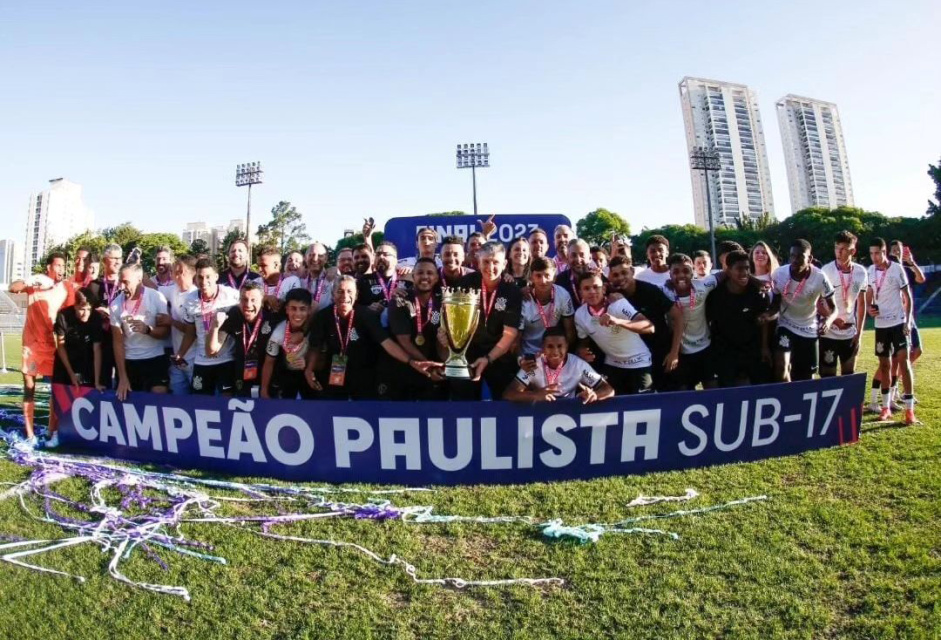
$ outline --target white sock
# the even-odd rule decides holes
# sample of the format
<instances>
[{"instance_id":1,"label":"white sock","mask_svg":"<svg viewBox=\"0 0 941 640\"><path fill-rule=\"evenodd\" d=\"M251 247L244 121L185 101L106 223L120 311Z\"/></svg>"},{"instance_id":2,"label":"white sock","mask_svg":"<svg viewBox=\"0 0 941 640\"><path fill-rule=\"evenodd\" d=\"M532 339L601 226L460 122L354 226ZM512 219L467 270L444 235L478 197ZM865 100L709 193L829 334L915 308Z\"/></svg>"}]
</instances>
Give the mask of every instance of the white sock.
<instances>
[{"instance_id":1,"label":"white sock","mask_svg":"<svg viewBox=\"0 0 941 640\"><path fill-rule=\"evenodd\" d=\"M887 389L882 391L883 407L891 409L891 389Z\"/></svg>"},{"instance_id":2,"label":"white sock","mask_svg":"<svg viewBox=\"0 0 941 640\"><path fill-rule=\"evenodd\" d=\"M880 389L877 387L871 389L871 404L875 405L879 405L880 399Z\"/></svg>"},{"instance_id":3,"label":"white sock","mask_svg":"<svg viewBox=\"0 0 941 640\"><path fill-rule=\"evenodd\" d=\"M904 394L903 399L904 403L907 410L914 410L914 396L911 394Z\"/></svg>"}]
</instances>

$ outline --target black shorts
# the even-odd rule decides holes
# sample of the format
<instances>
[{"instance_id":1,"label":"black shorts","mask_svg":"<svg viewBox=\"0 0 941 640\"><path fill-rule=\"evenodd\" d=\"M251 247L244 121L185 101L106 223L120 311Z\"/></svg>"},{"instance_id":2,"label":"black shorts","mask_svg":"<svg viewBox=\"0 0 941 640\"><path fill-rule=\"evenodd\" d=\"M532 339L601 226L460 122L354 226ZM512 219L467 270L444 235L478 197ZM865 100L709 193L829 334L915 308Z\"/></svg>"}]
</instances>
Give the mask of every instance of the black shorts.
<instances>
[{"instance_id":1,"label":"black shorts","mask_svg":"<svg viewBox=\"0 0 941 640\"><path fill-rule=\"evenodd\" d=\"M194 394L205 395L214 395L218 392L229 394L235 390L235 382L236 378L234 361L212 365L205 365L195 364L193 369L192 390Z\"/></svg>"},{"instance_id":2,"label":"black shorts","mask_svg":"<svg viewBox=\"0 0 941 640\"><path fill-rule=\"evenodd\" d=\"M776 333L774 350L790 353L791 373L803 376L810 377L817 371L819 354L818 338L810 338L801 336L784 327L778 326Z\"/></svg>"},{"instance_id":3,"label":"black shorts","mask_svg":"<svg viewBox=\"0 0 941 640\"><path fill-rule=\"evenodd\" d=\"M909 336L905 335L902 323L891 327L883 328L876 328L875 333L875 355L878 357L893 357L897 352L908 350L909 346Z\"/></svg>"},{"instance_id":4,"label":"black shorts","mask_svg":"<svg viewBox=\"0 0 941 640\"><path fill-rule=\"evenodd\" d=\"M282 368L277 368L274 374L269 389L269 394L272 398L295 399L299 396L305 400L318 398L319 394L313 389L308 384L303 370L290 370ZM241 381L237 379L237 386Z\"/></svg>"},{"instance_id":5,"label":"black shorts","mask_svg":"<svg viewBox=\"0 0 941 640\"><path fill-rule=\"evenodd\" d=\"M708 347L698 352L690 354L680 354L677 372L677 377L680 385L689 389L694 389L698 383L706 384L718 380L712 356L712 348Z\"/></svg>"},{"instance_id":6,"label":"black shorts","mask_svg":"<svg viewBox=\"0 0 941 640\"><path fill-rule=\"evenodd\" d=\"M857 355L859 342L854 343L853 339L849 338L845 339L838 339L821 337L819 340L819 358L822 366L828 369L835 369L839 363L847 362Z\"/></svg>"},{"instance_id":7,"label":"black shorts","mask_svg":"<svg viewBox=\"0 0 941 640\"><path fill-rule=\"evenodd\" d=\"M630 395L644 393L653 391L653 385L651 367L628 369L603 365L601 371L608 382L614 390L616 395Z\"/></svg>"},{"instance_id":8,"label":"black shorts","mask_svg":"<svg viewBox=\"0 0 941 640\"><path fill-rule=\"evenodd\" d=\"M764 384L771 381L771 370L769 365L762 360L761 349L756 347L735 348L728 346L720 346L714 344L711 348L714 367L718 380L719 386L725 388L738 386L741 382L747 380L749 384Z\"/></svg>"},{"instance_id":9,"label":"black shorts","mask_svg":"<svg viewBox=\"0 0 941 640\"><path fill-rule=\"evenodd\" d=\"M501 400L507 387L513 382L519 369L516 358L509 354L505 354L486 367L481 379L486 382L489 389L492 400ZM482 385L480 381L475 382L471 380L461 379L450 379L449 384L450 400L480 400L482 396ZM477 358L467 357L471 364Z\"/></svg>"},{"instance_id":10,"label":"black shorts","mask_svg":"<svg viewBox=\"0 0 941 640\"><path fill-rule=\"evenodd\" d=\"M910 340L912 349L922 349L922 345L919 328L917 326L913 325L911 329Z\"/></svg>"},{"instance_id":11,"label":"black shorts","mask_svg":"<svg viewBox=\"0 0 941 640\"><path fill-rule=\"evenodd\" d=\"M170 365L169 358L163 354L152 358L137 360L125 359L125 367L131 391L149 391L155 387L169 387L169 369Z\"/></svg>"}]
</instances>

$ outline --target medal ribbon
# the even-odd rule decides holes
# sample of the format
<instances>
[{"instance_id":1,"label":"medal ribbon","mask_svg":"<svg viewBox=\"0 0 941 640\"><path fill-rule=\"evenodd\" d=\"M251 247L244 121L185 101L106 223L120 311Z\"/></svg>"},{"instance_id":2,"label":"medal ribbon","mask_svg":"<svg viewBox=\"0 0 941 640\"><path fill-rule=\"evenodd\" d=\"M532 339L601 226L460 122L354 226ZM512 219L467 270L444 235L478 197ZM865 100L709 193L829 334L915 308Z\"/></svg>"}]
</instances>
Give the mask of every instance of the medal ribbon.
<instances>
[{"instance_id":1,"label":"medal ribbon","mask_svg":"<svg viewBox=\"0 0 941 640\"><path fill-rule=\"evenodd\" d=\"M549 366L545 357L543 355L542 360L547 386L550 386L557 383L560 377L565 364L564 359L558 368L554 369Z\"/></svg>"},{"instance_id":2,"label":"medal ribbon","mask_svg":"<svg viewBox=\"0 0 941 640\"><path fill-rule=\"evenodd\" d=\"M339 317L336 307L334 307L334 313L338 340L340 344L340 354L345 356L351 337L355 312L355 308L351 310L349 317L345 340L343 337L343 332L341 331Z\"/></svg>"},{"instance_id":3,"label":"medal ribbon","mask_svg":"<svg viewBox=\"0 0 941 640\"><path fill-rule=\"evenodd\" d=\"M423 329L426 323L430 321L433 310L433 302L434 296L430 294L427 304L427 321L422 319L422 308L418 297L415 298L417 335L419 336L423 335Z\"/></svg>"},{"instance_id":4,"label":"medal ribbon","mask_svg":"<svg viewBox=\"0 0 941 640\"><path fill-rule=\"evenodd\" d=\"M303 338L297 345L292 345L290 341L292 334L290 322L288 319L286 322L284 343L283 347L285 352L288 354L293 354L299 350L304 343ZM259 322L260 324L260 317Z\"/></svg>"},{"instance_id":5,"label":"medal ribbon","mask_svg":"<svg viewBox=\"0 0 941 640\"><path fill-rule=\"evenodd\" d=\"M879 296L885 280L888 274L890 265L887 265L885 269L881 278L874 282L875 294L875 301L878 305ZM877 267L877 274L879 270Z\"/></svg>"},{"instance_id":6,"label":"medal ribbon","mask_svg":"<svg viewBox=\"0 0 941 640\"><path fill-rule=\"evenodd\" d=\"M545 330L550 328L549 318L555 316L554 297L555 287L554 286L550 290L550 299L544 310L544 308L534 293L533 298L536 304L538 312L543 322Z\"/></svg>"},{"instance_id":7,"label":"medal ribbon","mask_svg":"<svg viewBox=\"0 0 941 640\"><path fill-rule=\"evenodd\" d=\"M279 280L275 288L274 296L279 298L280 291L284 280L284 276L279 276ZM263 281L265 295L269 295L269 290L270 288L267 282Z\"/></svg>"},{"instance_id":8,"label":"medal ribbon","mask_svg":"<svg viewBox=\"0 0 941 640\"><path fill-rule=\"evenodd\" d=\"M205 331L208 332L211 326L213 309L215 300L218 298L220 290L218 288L215 294L209 301L209 307L207 312L206 304L201 294L200 297L200 308L202 319L202 321Z\"/></svg>"},{"instance_id":9,"label":"medal ribbon","mask_svg":"<svg viewBox=\"0 0 941 640\"><path fill-rule=\"evenodd\" d=\"M688 306L691 311L695 306L695 300L696 298L695 289L691 284L689 295L690 300ZM680 295L676 294L675 304L682 309L682 305L680 302Z\"/></svg>"},{"instance_id":10,"label":"medal ribbon","mask_svg":"<svg viewBox=\"0 0 941 640\"><path fill-rule=\"evenodd\" d=\"M261 313L259 313L250 337L247 329L249 325L246 321L242 336L243 342L244 353L246 357L257 338L261 327L263 318ZM285 341L287 343L287 335Z\"/></svg>"},{"instance_id":11,"label":"medal ribbon","mask_svg":"<svg viewBox=\"0 0 941 640\"><path fill-rule=\"evenodd\" d=\"M487 288L482 279L481 284L481 293L484 310L485 322L489 320L489 316L494 305L498 291L495 288L488 302Z\"/></svg>"},{"instance_id":12,"label":"medal ribbon","mask_svg":"<svg viewBox=\"0 0 941 640\"><path fill-rule=\"evenodd\" d=\"M841 290L845 307L847 311L850 311L852 306L850 298L850 292L852 284L852 276L853 272L851 267L847 280L844 281L843 274L844 272L837 266L838 275L840 279Z\"/></svg>"},{"instance_id":13,"label":"medal ribbon","mask_svg":"<svg viewBox=\"0 0 941 640\"><path fill-rule=\"evenodd\" d=\"M307 288L312 294L314 302L319 303L325 286L326 279L326 275L322 273L317 279L317 287L316 292L310 287L311 283L310 276L308 276L307 281Z\"/></svg>"},{"instance_id":14,"label":"medal ribbon","mask_svg":"<svg viewBox=\"0 0 941 640\"><path fill-rule=\"evenodd\" d=\"M397 273L394 273L387 286L386 281L378 272L376 275L383 292L383 295L387 303L391 301L393 293L396 287L398 279Z\"/></svg>"},{"instance_id":15,"label":"medal ribbon","mask_svg":"<svg viewBox=\"0 0 941 640\"><path fill-rule=\"evenodd\" d=\"M119 293L119 289L117 283L109 284L109 280L105 277L104 282L105 297L107 298L109 306L114 300Z\"/></svg>"},{"instance_id":16,"label":"medal ribbon","mask_svg":"<svg viewBox=\"0 0 941 640\"><path fill-rule=\"evenodd\" d=\"M240 289L248 275L248 267L245 271L240 277L238 281L234 278L230 270L227 276L229 283L231 287L236 289Z\"/></svg>"},{"instance_id":17,"label":"medal ribbon","mask_svg":"<svg viewBox=\"0 0 941 640\"><path fill-rule=\"evenodd\" d=\"M809 279L809 275L800 281L797 286L790 298L788 298L788 288L791 282L790 275L788 281L785 285L784 289L782 293L782 297L790 303L793 303L801 293L806 284Z\"/></svg>"},{"instance_id":18,"label":"medal ribbon","mask_svg":"<svg viewBox=\"0 0 941 640\"><path fill-rule=\"evenodd\" d=\"M130 312L130 316L136 316L141 306L144 296L144 292L141 285L139 285L139 296L134 307ZM127 304L129 300L126 298L123 303L123 311L128 312Z\"/></svg>"},{"instance_id":19,"label":"medal ribbon","mask_svg":"<svg viewBox=\"0 0 941 640\"><path fill-rule=\"evenodd\" d=\"M578 284L576 274L570 270L570 278L572 285L572 292L575 298L577 304L581 305L581 299L580 294L578 290Z\"/></svg>"}]
</instances>

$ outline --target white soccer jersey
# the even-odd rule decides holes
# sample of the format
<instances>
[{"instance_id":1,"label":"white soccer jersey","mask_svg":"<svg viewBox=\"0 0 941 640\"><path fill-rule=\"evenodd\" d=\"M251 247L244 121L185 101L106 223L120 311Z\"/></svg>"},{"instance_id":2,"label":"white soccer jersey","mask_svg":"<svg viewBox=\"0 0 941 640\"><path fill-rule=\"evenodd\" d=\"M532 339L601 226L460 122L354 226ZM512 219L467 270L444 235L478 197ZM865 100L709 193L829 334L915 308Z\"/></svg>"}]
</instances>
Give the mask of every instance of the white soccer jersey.
<instances>
[{"instance_id":1,"label":"white soccer jersey","mask_svg":"<svg viewBox=\"0 0 941 640\"><path fill-rule=\"evenodd\" d=\"M265 296L276 296L279 300L283 302L288 292L296 288L301 288L304 286L302 281L296 276L284 276L282 275L276 285L268 285L263 278L257 278L253 281L258 283L262 288Z\"/></svg>"},{"instance_id":2,"label":"white soccer jersey","mask_svg":"<svg viewBox=\"0 0 941 640\"><path fill-rule=\"evenodd\" d=\"M171 319L180 322L186 322L183 316L182 307L187 295L197 289L193 284L190 289L183 291L175 284L171 287L166 287L167 298L169 305ZM174 325L171 329L171 340L173 353L178 353L183 339L184 333ZM192 366L196 354L195 343L194 347L190 348L185 356L185 360Z\"/></svg>"},{"instance_id":3,"label":"white soccer jersey","mask_svg":"<svg viewBox=\"0 0 941 640\"><path fill-rule=\"evenodd\" d=\"M303 280L299 280L301 288L306 288L312 294L312 304L311 315L328 306L332 303L335 279L328 279L324 270L317 279L309 276Z\"/></svg>"},{"instance_id":4,"label":"white soccer jersey","mask_svg":"<svg viewBox=\"0 0 941 640\"><path fill-rule=\"evenodd\" d=\"M286 367L290 370L299 371L304 369L306 365L305 358L309 349L309 338L306 334L301 342L293 345L290 352L285 348L287 321L282 321L272 332L267 345L267 354L273 357L277 357L284 350Z\"/></svg>"},{"instance_id":5,"label":"white soccer jersey","mask_svg":"<svg viewBox=\"0 0 941 640\"><path fill-rule=\"evenodd\" d=\"M874 264L868 268L868 274L870 285L873 289L873 296L874 302L878 307L878 314L875 318L875 328L886 328L904 324L906 317L901 291L909 285L908 280L904 270L900 264L890 261L886 270L878 270Z\"/></svg>"},{"instance_id":6,"label":"white soccer jersey","mask_svg":"<svg viewBox=\"0 0 941 640\"><path fill-rule=\"evenodd\" d=\"M772 276L772 285L775 294L781 296L778 326L788 329L799 336L812 339L817 338L819 325L817 310L817 303L820 298L829 298L834 295L834 287L826 275L818 267L810 266L811 271L807 278L800 281L791 279L790 265L784 265L775 270Z\"/></svg>"},{"instance_id":7,"label":"white soccer jersey","mask_svg":"<svg viewBox=\"0 0 941 640\"><path fill-rule=\"evenodd\" d=\"M598 317L592 315L587 304L583 304L575 313L575 321L578 337L582 339L591 338L605 354L605 365L626 369L637 369L651 366L651 353L639 334L616 326L601 327ZM611 316L628 320L632 320L638 313L626 299L620 299L610 304L607 310Z\"/></svg>"},{"instance_id":8,"label":"white soccer jersey","mask_svg":"<svg viewBox=\"0 0 941 640\"><path fill-rule=\"evenodd\" d=\"M141 320L152 327L156 325L156 315L169 315L166 298L158 291L141 285L142 294L137 300L127 301L123 292L116 297L109 308L112 331L122 332L124 337L125 360L143 360L158 357L164 355L164 340L154 338L148 334L132 332L126 320L133 319Z\"/></svg>"},{"instance_id":9,"label":"white soccer jersey","mask_svg":"<svg viewBox=\"0 0 941 640\"><path fill-rule=\"evenodd\" d=\"M683 316L682 338L680 349L681 354L694 354L706 349L711 343L711 337L706 316L706 302L708 295L717 287L717 280L714 275L710 275L705 278L692 280L690 295L680 297L676 295L675 290L663 285L662 290L668 298L681 308Z\"/></svg>"},{"instance_id":10,"label":"white soccer jersey","mask_svg":"<svg viewBox=\"0 0 941 640\"><path fill-rule=\"evenodd\" d=\"M601 382L603 377L593 369L590 364L573 354L568 354L557 379L553 380L559 385L559 391L557 397L570 398L576 397L579 383L594 390ZM556 375L550 371L547 375L546 361L542 358L538 358L536 369L531 374L522 369L516 375L517 380L528 387L539 389L545 389L549 384L548 378Z\"/></svg>"},{"instance_id":11,"label":"white soccer jersey","mask_svg":"<svg viewBox=\"0 0 941 640\"><path fill-rule=\"evenodd\" d=\"M553 301L542 306L541 314L539 304L533 299L523 300L521 316L522 322L522 350L524 355L535 355L541 351L543 338L546 328L543 318L544 313L551 327L558 325L563 317L572 317L575 312L570 294L562 287L558 285L553 285Z\"/></svg>"},{"instance_id":12,"label":"white soccer jersey","mask_svg":"<svg viewBox=\"0 0 941 640\"><path fill-rule=\"evenodd\" d=\"M842 272L834 260L822 268L823 273L835 287L833 301L838 313L838 317L849 325L846 329L839 329L834 326L824 335L828 338L842 340L855 338L856 332L856 312L858 298L868 289L868 277L866 268L856 263L851 263L851 269L849 273Z\"/></svg>"},{"instance_id":13,"label":"white soccer jersey","mask_svg":"<svg viewBox=\"0 0 941 640\"><path fill-rule=\"evenodd\" d=\"M636 280L649 283L662 288L670 278L670 273L669 269L663 272L656 272L651 268L647 268L640 272L635 271L635 275L634 276Z\"/></svg>"},{"instance_id":14,"label":"white soccer jersey","mask_svg":"<svg viewBox=\"0 0 941 640\"><path fill-rule=\"evenodd\" d=\"M226 337L221 350L215 357L206 356L206 336L214 315L227 312L239 303L239 294L238 290L222 285L218 285L218 292L215 298L210 302L202 302L200 290L195 290L187 294L182 305L182 314L184 322L194 324L196 329L196 340L190 349L195 351L195 364L208 366L230 362L234 359L234 343L231 337Z\"/></svg>"}]
</instances>

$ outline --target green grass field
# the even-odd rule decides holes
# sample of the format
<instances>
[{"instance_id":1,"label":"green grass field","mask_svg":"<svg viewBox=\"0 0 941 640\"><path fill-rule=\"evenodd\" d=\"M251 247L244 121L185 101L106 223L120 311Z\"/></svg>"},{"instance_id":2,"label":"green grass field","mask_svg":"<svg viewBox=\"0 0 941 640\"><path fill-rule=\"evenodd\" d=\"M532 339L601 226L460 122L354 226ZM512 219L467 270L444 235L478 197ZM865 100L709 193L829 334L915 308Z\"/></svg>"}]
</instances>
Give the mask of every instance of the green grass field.
<instances>
[{"instance_id":1,"label":"green grass field","mask_svg":"<svg viewBox=\"0 0 941 640\"><path fill-rule=\"evenodd\" d=\"M429 525L343 520L295 524L279 529L293 535L355 541L385 556L394 553L415 564L421 577L458 576L469 579L558 576L566 579L565 587L447 588L415 585L400 569L381 566L352 551L266 540L244 531L207 525L185 525L187 535L216 544L228 567L169 555L169 573L139 554L123 566L132 578L190 587L192 603L120 585L106 574L109 555L89 546L48 553L36 562L89 577L85 584L0 563L0 638L379 638L480 637L647 638L737 637L852 638L938 638L941 628L941 438L941 328L924 331L927 353L916 369L921 427L865 424L860 444L787 458L683 472L528 486L451 488L408 497L410 503L433 504L440 513L479 515L521 514L579 522L612 522L633 514L624 505L638 495L681 494L689 486L703 494L691 507L767 493L771 500L716 513L660 523L682 538L609 535L592 545L546 542L535 531L521 526ZM62 538L59 528L30 520L15 500L0 501L0 535ZM27 477L23 468L0 461L0 481L15 482ZM865 337L863 370L873 371L872 333ZM644 513L672 511L678 506L660 505L639 510ZM18 363L19 351L7 352L8 363ZM17 382L17 373L0 382Z\"/></svg>"}]
</instances>

